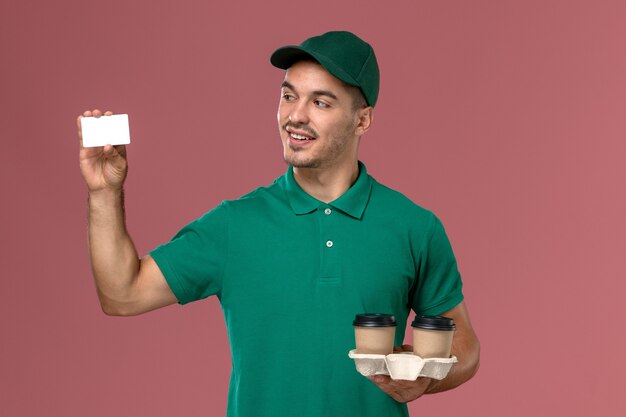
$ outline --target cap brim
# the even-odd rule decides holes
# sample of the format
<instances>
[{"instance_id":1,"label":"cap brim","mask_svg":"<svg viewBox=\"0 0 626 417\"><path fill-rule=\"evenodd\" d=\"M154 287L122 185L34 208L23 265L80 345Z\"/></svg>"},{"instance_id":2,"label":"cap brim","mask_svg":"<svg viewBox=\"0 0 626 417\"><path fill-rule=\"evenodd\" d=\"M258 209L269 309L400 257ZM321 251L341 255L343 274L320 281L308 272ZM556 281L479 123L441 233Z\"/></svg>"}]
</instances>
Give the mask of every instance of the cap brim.
<instances>
[{"instance_id":1,"label":"cap brim","mask_svg":"<svg viewBox=\"0 0 626 417\"><path fill-rule=\"evenodd\" d=\"M283 69L287 69L295 62L305 59L315 59L311 54L305 51L299 46L286 46L278 49L271 55L270 60L271 64L278 68Z\"/></svg>"},{"instance_id":2,"label":"cap brim","mask_svg":"<svg viewBox=\"0 0 626 417\"><path fill-rule=\"evenodd\" d=\"M271 64L278 68L285 69L285 70L292 66L296 62L305 59L313 59L318 62L330 73L335 77L350 85L358 86L358 82L351 77L350 75L340 68L333 62L324 56L313 51L307 51L299 46L286 46L278 49L271 55L270 60Z\"/></svg>"}]
</instances>

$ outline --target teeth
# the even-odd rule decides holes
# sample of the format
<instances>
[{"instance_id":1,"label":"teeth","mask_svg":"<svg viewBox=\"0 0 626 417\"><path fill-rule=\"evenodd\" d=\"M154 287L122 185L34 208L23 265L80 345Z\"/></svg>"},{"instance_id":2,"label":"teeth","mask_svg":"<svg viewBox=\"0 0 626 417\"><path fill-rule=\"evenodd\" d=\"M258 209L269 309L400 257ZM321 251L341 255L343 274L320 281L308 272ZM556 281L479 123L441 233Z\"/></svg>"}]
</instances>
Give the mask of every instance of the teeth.
<instances>
[{"instance_id":1,"label":"teeth","mask_svg":"<svg viewBox=\"0 0 626 417\"><path fill-rule=\"evenodd\" d=\"M301 140L308 140L312 139L312 138L305 136L300 135L293 133L291 133L291 135L294 139Z\"/></svg>"}]
</instances>

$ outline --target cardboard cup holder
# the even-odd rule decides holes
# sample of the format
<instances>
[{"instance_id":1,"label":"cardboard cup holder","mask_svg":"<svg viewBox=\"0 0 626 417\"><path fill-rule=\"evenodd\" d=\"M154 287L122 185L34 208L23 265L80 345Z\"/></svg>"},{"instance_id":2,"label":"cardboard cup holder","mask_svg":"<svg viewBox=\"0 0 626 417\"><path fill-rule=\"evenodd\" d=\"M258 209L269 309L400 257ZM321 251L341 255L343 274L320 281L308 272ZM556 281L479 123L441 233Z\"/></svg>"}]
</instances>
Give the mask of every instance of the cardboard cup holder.
<instances>
[{"instance_id":1,"label":"cardboard cup holder","mask_svg":"<svg viewBox=\"0 0 626 417\"><path fill-rule=\"evenodd\" d=\"M355 348L348 353L348 357L354 360L357 371L364 376L379 375L388 375L395 380L415 380L419 377L429 377L435 379L440 380L446 377L453 364L457 362L457 358L454 355L449 358L422 358L411 352L396 353L387 355L369 354L361 354L357 353Z\"/></svg>"}]
</instances>

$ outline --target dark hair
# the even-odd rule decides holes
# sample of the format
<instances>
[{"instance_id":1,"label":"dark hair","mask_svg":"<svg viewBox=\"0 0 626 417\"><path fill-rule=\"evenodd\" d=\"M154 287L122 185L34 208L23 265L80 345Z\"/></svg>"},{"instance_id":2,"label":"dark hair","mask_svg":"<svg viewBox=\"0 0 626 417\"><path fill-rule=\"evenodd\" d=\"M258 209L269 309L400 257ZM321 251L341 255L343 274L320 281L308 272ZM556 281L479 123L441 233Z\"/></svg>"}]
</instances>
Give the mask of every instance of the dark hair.
<instances>
[{"instance_id":1,"label":"dark hair","mask_svg":"<svg viewBox=\"0 0 626 417\"><path fill-rule=\"evenodd\" d=\"M344 83L348 90L352 98L352 107L353 111L354 111L368 107L368 105L363 94L359 88L348 84Z\"/></svg>"}]
</instances>

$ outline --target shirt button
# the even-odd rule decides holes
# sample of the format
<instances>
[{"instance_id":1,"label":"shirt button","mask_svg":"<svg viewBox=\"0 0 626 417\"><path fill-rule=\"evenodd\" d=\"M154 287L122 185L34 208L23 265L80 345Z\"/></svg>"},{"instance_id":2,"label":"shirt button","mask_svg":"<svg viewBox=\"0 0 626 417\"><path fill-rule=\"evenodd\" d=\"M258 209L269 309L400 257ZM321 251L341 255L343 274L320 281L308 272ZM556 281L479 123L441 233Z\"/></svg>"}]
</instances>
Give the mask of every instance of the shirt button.
<instances>
[{"instance_id":1,"label":"shirt button","mask_svg":"<svg viewBox=\"0 0 626 417\"><path fill-rule=\"evenodd\" d=\"M333 246L333 242L330 240L326 242L326 246L329 248L331 248Z\"/></svg>"},{"instance_id":2,"label":"shirt button","mask_svg":"<svg viewBox=\"0 0 626 417\"><path fill-rule=\"evenodd\" d=\"M330 215L332 212L333 211L329 208L326 208L324 211L324 212L326 215Z\"/></svg>"}]
</instances>

